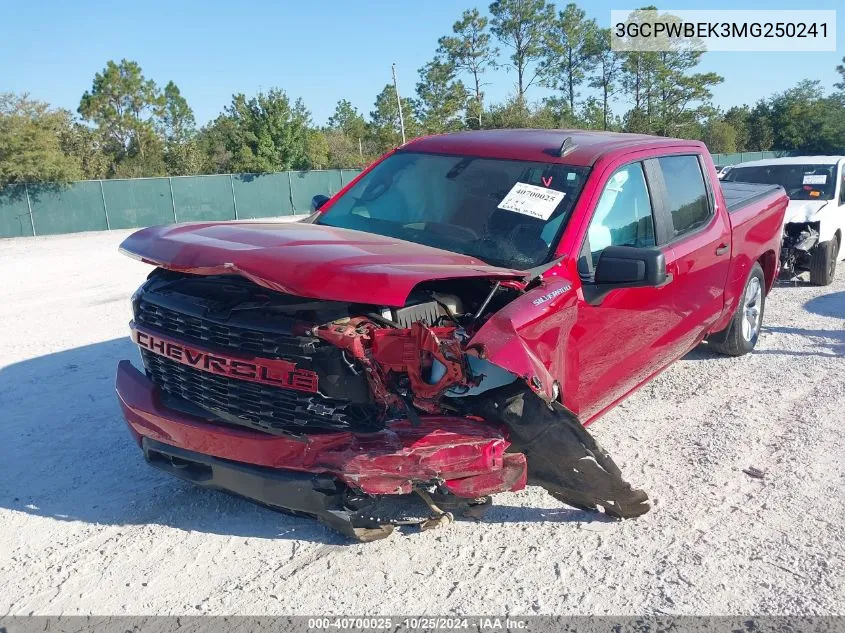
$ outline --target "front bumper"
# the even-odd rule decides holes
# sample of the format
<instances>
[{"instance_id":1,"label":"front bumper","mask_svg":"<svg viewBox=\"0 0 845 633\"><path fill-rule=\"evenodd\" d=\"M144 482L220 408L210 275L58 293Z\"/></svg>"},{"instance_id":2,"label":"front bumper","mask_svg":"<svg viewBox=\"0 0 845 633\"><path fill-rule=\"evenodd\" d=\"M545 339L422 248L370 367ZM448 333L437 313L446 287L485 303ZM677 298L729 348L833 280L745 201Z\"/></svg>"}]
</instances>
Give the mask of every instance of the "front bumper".
<instances>
[{"instance_id":1,"label":"front bumper","mask_svg":"<svg viewBox=\"0 0 845 633\"><path fill-rule=\"evenodd\" d=\"M149 459L149 446L159 453L178 449L200 457L192 461L206 463L206 458L217 460L209 466L222 472L221 460L226 460L226 469L249 470L251 480L293 477L298 473L327 477L356 491L370 495L408 494L417 486L437 482L458 497L475 498L523 488L526 483L526 461L522 453L505 453L509 445L503 429L488 423L455 416L422 416L420 426L414 426L407 419L390 422L385 429L371 433L334 432L304 435L300 437L271 435L217 423L167 408L157 387L128 361L120 361L117 372L116 390L124 416L135 438ZM254 493L255 486L228 485L232 478L220 476L212 479L213 487L231 491L282 508L305 512L285 493L285 499L267 500Z\"/></svg>"},{"instance_id":2,"label":"front bumper","mask_svg":"<svg viewBox=\"0 0 845 633\"><path fill-rule=\"evenodd\" d=\"M367 541L387 536L392 530L391 526L380 525L366 513L348 508L345 486L333 477L266 468L228 461L175 447L143 437L141 445L147 462L158 469L201 487L233 493L272 507L312 516L350 538Z\"/></svg>"}]
</instances>

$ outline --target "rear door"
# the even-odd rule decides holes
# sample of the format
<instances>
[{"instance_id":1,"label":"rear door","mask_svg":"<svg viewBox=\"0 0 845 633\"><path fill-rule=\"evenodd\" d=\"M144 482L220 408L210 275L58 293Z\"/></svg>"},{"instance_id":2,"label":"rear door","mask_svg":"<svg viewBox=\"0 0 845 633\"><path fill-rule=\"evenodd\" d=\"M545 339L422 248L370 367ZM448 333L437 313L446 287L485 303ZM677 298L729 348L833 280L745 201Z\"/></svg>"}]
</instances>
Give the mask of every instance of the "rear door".
<instances>
[{"instance_id":1,"label":"rear door","mask_svg":"<svg viewBox=\"0 0 845 633\"><path fill-rule=\"evenodd\" d=\"M669 335L675 348L674 355L680 356L700 341L706 332L722 314L724 307L724 291L730 266L732 242L727 210L716 208L717 197L706 176L705 164L702 157L696 154L660 156L656 161L658 169L655 175L659 180L664 202L658 207L657 221L664 225L664 231L669 237L667 247L667 270L673 277L673 289L668 297L672 304L674 329Z\"/></svg>"}]
</instances>

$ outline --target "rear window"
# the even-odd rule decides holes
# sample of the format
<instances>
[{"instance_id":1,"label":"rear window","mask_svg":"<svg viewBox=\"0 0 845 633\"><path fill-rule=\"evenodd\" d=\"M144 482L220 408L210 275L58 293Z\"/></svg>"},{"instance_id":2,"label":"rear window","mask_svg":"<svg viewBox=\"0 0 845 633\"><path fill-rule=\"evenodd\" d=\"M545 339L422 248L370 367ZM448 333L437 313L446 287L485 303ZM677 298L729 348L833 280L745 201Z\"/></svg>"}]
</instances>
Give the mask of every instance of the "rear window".
<instances>
[{"instance_id":1,"label":"rear window","mask_svg":"<svg viewBox=\"0 0 845 633\"><path fill-rule=\"evenodd\" d=\"M339 199L316 221L320 224L363 231L427 245L475 257L490 264L523 270L542 264L548 259L586 180L589 168L560 164L403 152L397 152L379 164Z\"/></svg>"},{"instance_id":2,"label":"rear window","mask_svg":"<svg viewBox=\"0 0 845 633\"><path fill-rule=\"evenodd\" d=\"M835 175L835 165L791 164L772 164L772 165L737 167L732 169L723 180L734 182L742 182L779 185L783 187L791 200L829 200L833 198L836 184Z\"/></svg>"},{"instance_id":3,"label":"rear window","mask_svg":"<svg viewBox=\"0 0 845 633\"><path fill-rule=\"evenodd\" d=\"M663 157L657 158L664 178L674 231L676 237L695 230L708 222L710 215L710 209L707 192L698 157L693 155Z\"/></svg>"}]
</instances>

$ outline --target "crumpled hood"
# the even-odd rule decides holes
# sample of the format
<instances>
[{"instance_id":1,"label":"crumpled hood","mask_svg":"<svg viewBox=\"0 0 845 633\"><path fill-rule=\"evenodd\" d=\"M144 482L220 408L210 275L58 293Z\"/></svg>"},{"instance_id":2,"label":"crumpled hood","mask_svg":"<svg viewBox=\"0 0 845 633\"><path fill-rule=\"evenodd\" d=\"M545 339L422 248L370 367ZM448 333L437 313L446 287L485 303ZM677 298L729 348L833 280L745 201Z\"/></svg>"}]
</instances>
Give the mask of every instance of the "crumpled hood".
<instances>
[{"instance_id":1,"label":"crumpled hood","mask_svg":"<svg viewBox=\"0 0 845 633\"><path fill-rule=\"evenodd\" d=\"M784 223L800 223L817 221L816 215L821 209L827 205L829 201L825 200L820 201L790 200L788 204L784 220Z\"/></svg>"},{"instance_id":2,"label":"crumpled hood","mask_svg":"<svg viewBox=\"0 0 845 633\"><path fill-rule=\"evenodd\" d=\"M475 258L393 238L345 229L305 223L236 223L228 222L149 227L133 233L120 246L121 251L145 262L171 270L199 274L240 274L265 287L289 294L318 299L393 306L403 306L413 288L421 282L439 279L483 277L498 279L522 279L524 272L489 265Z\"/></svg>"}]
</instances>

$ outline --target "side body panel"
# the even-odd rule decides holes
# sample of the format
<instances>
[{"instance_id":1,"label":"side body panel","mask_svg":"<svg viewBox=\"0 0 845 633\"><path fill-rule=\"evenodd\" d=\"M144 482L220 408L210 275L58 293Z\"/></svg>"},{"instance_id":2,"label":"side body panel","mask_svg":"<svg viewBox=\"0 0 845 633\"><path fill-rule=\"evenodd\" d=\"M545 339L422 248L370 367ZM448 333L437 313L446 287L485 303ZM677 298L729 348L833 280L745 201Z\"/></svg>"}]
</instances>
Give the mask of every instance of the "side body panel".
<instances>
[{"instance_id":1,"label":"side body panel","mask_svg":"<svg viewBox=\"0 0 845 633\"><path fill-rule=\"evenodd\" d=\"M576 318L566 345L566 370L562 378L563 403L587 424L625 395L642 384L682 353L678 348L684 343L675 333L682 319L672 303L676 289L673 283L657 288L648 287L620 289L610 292L599 305L592 305L586 301L577 268L577 258L573 256L567 259L570 277L577 280ZM624 165L653 158L658 152L691 151L689 145L680 145L676 148L646 149L633 152L622 152L605 156L597 162L592 173L589 193L582 197L579 215L573 218L561 243L561 250L570 253L580 253L593 212L609 179L616 170ZM669 267L672 257L671 249L663 249Z\"/></svg>"},{"instance_id":2,"label":"side body panel","mask_svg":"<svg viewBox=\"0 0 845 633\"><path fill-rule=\"evenodd\" d=\"M545 397L555 396L548 383L558 382L561 401L587 424L697 344L722 313L730 252L717 256L714 251L725 241L730 247L730 228L720 191L713 187L713 196L719 196L717 211L708 226L693 236L663 248L669 271L677 274L678 280L659 288L634 288L614 290L597 307L586 302L574 253L579 253L594 209L609 178L619 166L663 155L707 152L701 144L679 142L674 146L608 153L596 163L558 246L559 264L543 274L543 283L493 316L468 345L483 348L487 359L522 377ZM559 289L566 289L539 309L532 304L537 298L550 295ZM706 171L713 172L712 162L708 162Z\"/></svg>"},{"instance_id":3,"label":"side body panel","mask_svg":"<svg viewBox=\"0 0 845 633\"><path fill-rule=\"evenodd\" d=\"M817 214L817 219L820 223L819 240L821 242L831 241L837 233L840 237L840 245L842 236L845 236L845 204L840 204L843 188L845 188L845 182L842 181L845 176L845 161L840 161L837 166L836 172L837 184L834 195L834 199L824 206ZM840 246L840 259L845 254L845 250Z\"/></svg>"},{"instance_id":4,"label":"side body panel","mask_svg":"<svg viewBox=\"0 0 845 633\"><path fill-rule=\"evenodd\" d=\"M695 346L710 332L723 328L735 310L751 265L759 259L765 263L768 288L772 285L780 244L780 227L786 202L785 196L775 196L742 210L733 217L728 216L711 158L700 143L679 144L676 148L660 148L607 156L598 161L559 246L558 254L564 256L560 265L546 276L563 275L572 280L577 295L573 309L576 314L566 344L564 371L556 375L562 384L562 402L588 424ZM609 176L623 163L672 154L698 153L703 157L705 177L712 189L715 215L705 228L662 248L674 281L661 288L637 288L614 290L598 307L585 302L575 258L565 253L579 253L594 207ZM732 237L731 224L739 228Z\"/></svg>"},{"instance_id":5,"label":"side body panel","mask_svg":"<svg viewBox=\"0 0 845 633\"><path fill-rule=\"evenodd\" d=\"M725 305L722 315L710 328L710 332L717 332L726 328L738 306L751 268L755 262L760 262L766 278L766 293L770 291L776 279L782 241L782 226L789 200L784 192L770 196L728 215L731 224L732 236L732 247L730 265L725 287Z\"/></svg>"},{"instance_id":6,"label":"side body panel","mask_svg":"<svg viewBox=\"0 0 845 633\"><path fill-rule=\"evenodd\" d=\"M706 226L670 242L667 247L671 249L671 257L667 255L667 270L673 277L673 288L670 294L675 327L668 335L674 342L674 357L680 357L699 343L716 322L721 318L725 310L726 283L731 265L733 246L730 219L712 160L705 150L698 154L710 200L712 217ZM664 219L671 224L671 216Z\"/></svg>"}]
</instances>

